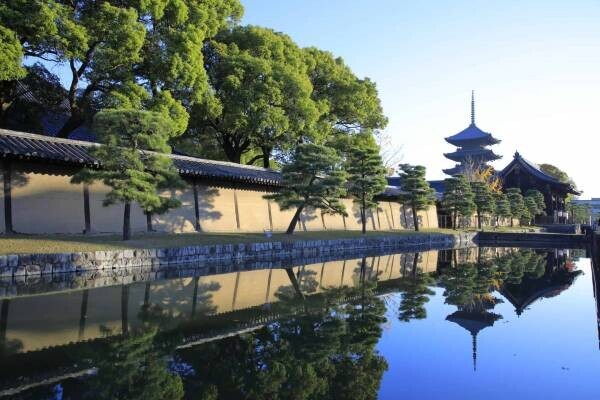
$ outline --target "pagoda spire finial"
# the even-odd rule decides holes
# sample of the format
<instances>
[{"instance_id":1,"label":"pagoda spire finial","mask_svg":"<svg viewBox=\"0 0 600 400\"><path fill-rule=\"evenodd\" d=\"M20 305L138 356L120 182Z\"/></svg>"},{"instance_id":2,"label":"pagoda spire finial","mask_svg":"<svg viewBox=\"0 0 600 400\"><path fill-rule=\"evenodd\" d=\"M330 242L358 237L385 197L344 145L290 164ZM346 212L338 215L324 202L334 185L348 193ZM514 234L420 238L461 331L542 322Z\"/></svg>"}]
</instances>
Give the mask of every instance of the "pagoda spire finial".
<instances>
[{"instance_id":1,"label":"pagoda spire finial","mask_svg":"<svg viewBox=\"0 0 600 400\"><path fill-rule=\"evenodd\" d=\"M475 123L475 103L474 94L474 90L472 90L471 108L471 124L474 125Z\"/></svg>"}]
</instances>

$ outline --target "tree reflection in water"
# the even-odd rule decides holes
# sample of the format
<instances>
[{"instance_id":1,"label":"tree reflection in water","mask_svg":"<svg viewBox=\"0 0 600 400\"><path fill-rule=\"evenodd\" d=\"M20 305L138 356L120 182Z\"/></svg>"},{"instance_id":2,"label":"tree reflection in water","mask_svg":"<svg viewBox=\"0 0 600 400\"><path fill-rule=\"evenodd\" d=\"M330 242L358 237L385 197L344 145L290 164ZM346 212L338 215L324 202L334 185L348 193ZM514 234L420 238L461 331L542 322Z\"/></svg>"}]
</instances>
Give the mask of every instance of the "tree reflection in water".
<instances>
[{"instance_id":1,"label":"tree reflection in water","mask_svg":"<svg viewBox=\"0 0 600 400\"><path fill-rule=\"evenodd\" d=\"M64 391L64 398L107 399L375 399L388 364L375 348L381 336L386 312L385 297L379 295L389 289L401 295L397 308L399 320L406 322L427 317L426 306L437 285L443 293L445 303L457 307L446 319L469 331L473 338L473 366L476 367L478 333L502 317L493 311L500 300L498 293L513 304L519 313L539 297L555 295L569 286L580 271L571 271L563 254L539 251L507 249L499 251L489 249L450 254L447 261L439 259L437 272L426 273L419 269L420 253L404 255L402 266L402 278L377 283L372 262L362 258L351 271L353 287L323 288L315 273L303 268L287 270L289 285L280 287L276 293L278 301L258 307L218 314L211 300L214 284L200 284L198 279L194 279L191 313L175 315L172 311L149 301L150 285L146 285L143 303L136 314L143 325L131 325L128 319L128 289L122 289L122 325L119 332L106 331L106 337L92 342L81 341L64 350L60 348L30 355L48 364L37 369L60 375L62 371L87 370L92 372L75 378L62 379L59 384L39 387L22 393L20 398L60 398ZM5 354L14 354L3 333L10 305L7 299L0 309L0 338ZM85 328L86 299L84 295L79 329Z\"/></svg>"}]
</instances>

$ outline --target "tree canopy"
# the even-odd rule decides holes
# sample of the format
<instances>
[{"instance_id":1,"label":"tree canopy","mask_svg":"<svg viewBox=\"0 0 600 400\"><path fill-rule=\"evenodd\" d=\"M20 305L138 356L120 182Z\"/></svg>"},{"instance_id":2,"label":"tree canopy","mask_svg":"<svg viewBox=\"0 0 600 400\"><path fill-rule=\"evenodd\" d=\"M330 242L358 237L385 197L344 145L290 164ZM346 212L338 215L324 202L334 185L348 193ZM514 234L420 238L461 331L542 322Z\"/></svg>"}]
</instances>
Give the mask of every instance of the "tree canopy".
<instances>
[{"instance_id":1,"label":"tree canopy","mask_svg":"<svg viewBox=\"0 0 600 400\"><path fill-rule=\"evenodd\" d=\"M297 209L286 232L292 235L303 211L308 208L326 213L346 213L344 205L340 201L346 194L345 181L347 176L341 167L341 160L337 153L334 149L320 145L312 144L301 144L296 147L291 161L282 167L283 187L279 192L265 196L265 198L276 201L283 210Z\"/></svg>"},{"instance_id":2,"label":"tree canopy","mask_svg":"<svg viewBox=\"0 0 600 400\"><path fill-rule=\"evenodd\" d=\"M429 185L425 177L427 169L423 166L406 164L399 165L399 173L401 194L399 196L399 201L405 206L411 207L412 211L415 231L419 231L419 224L417 212L421 210L426 210L429 206L435 202L435 191Z\"/></svg>"},{"instance_id":3,"label":"tree canopy","mask_svg":"<svg viewBox=\"0 0 600 400\"><path fill-rule=\"evenodd\" d=\"M368 134L355 137L354 144L348 155L346 162L346 171L348 174L348 192L359 206L360 210L362 229L362 234L366 233L366 216L367 210L377 207L377 203L373 200L375 196L383 192L387 183L385 176L386 171L379 153L379 149L372 135Z\"/></svg>"},{"instance_id":4,"label":"tree canopy","mask_svg":"<svg viewBox=\"0 0 600 400\"><path fill-rule=\"evenodd\" d=\"M101 181L111 188L102 203L106 206L124 202L123 239L128 240L131 235L130 215L132 203L137 202L146 213L162 213L181 204L178 200L162 193L165 189L180 188L183 183L170 158L164 154L170 153L168 140L175 130L169 120L159 113L146 111L124 110L106 110L95 115L94 126L104 145L91 148L90 153L101 163L101 169L84 169L73 177L73 183ZM153 152L141 152L148 149Z\"/></svg>"},{"instance_id":5,"label":"tree canopy","mask_svg":"<svg viewBox=\"0 0 600 400\"><path fill-rule=\"evenodd\" d=\"M455 230L458 226L457 222L458 216L466 217L470 217L476 208L474 201L474 194L468 181L464 175L459 175L454 177L448 178L444 181L444 191L441 203L445 210L449 212L452 217L452 225Z\"/></svg>"},{"instance_id":6,"label":"tree canopy","mask_svg":"<svg viewBox=\"0 0 600 400\"><path fill-rule=\"evenodd\" d=\"M0 24L14 32L25 56L54 65L68 65L70 73L66 99L69 105L69 118L59 131L59 136L66 137L106 102L111 102L113 97L127 98L130 104L140 103L165 91L170 91L181 104L188 106L203 99L207 95L208 87L201 49L205 40L232 21L238 20L243 12L239 0L222 0L209 2L190 0L167 2L163 0L98 2L90 0L71 2L59 0L8 0L0 6Z\"/></svg>"},{"instance_id":7,"label":"tree canopy","mask_svg":"<svg viewBox=\"0 0 600 400\"><path fill-rule=\"evenodd\" d=\"M473 201L475 205L477 216L478 229L482 229L482 222L481 220L482 214L488 214L494 211L494 199L491 191L488 185L484 182L472 182L470 183L473 194Z\"/></svg>"},{"instance_id":8,"label":"tree canopy","mask_svg":"<svg viewBox=\"0 0 600 400\"><path fill-rule=\"evenodd\" d=\"M511 226L513 226L513 219L521 219L527 212L525 205L524 198L519 188L509 188L506 190L506 194L509 201L511 213Z\"/></svg>"}]
</instances>

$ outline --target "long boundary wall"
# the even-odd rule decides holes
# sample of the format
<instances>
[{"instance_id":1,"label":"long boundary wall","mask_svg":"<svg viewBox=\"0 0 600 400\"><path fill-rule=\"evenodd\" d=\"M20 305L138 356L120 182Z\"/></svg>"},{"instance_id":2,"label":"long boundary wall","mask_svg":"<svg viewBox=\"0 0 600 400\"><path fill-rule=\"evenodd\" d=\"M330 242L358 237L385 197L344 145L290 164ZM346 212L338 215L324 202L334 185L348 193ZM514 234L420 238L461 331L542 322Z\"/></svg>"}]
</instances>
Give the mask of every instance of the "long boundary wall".
<instances>
[{"instance_id":1,"label":"long boundary wall","mask_svg":"<svg viewBox=\"0 0 600 400\"><path fill-rule=\"evenodd\" d=\"M222 187L204 183L189 182L186 188L169 194L181 201L182 206L163 215L152 215L152 228L157 231L174 233L195 232L261 232L265 230L284 231L293 217L293 210L281 210L277 203L264 199L265 191L236 187ZM18 233L35 234L82 234L86 227L86 198L83 184L71 184L70 179L76 170L58 166L25 162L11 162L11 189L13 230ZM121 233L124 208L122 204L104 206L103 202L108 189L103 183L94 183L88 187L89 221L90 233ZM309 210L304 211L296 229L308 231L333 230L361 230L358 207L349 199L343 199L349 216L323 214L319 211ZM394 202L381 201L376 209L370 210L367 216L367 230L414 229L411 209ZM145 232L147 228L147 219L140 207L133 204L131 218L133 232ZM438 224L435 205L418 213L423 228L437 228ZM0 230L5 231L3 194L0 192ZM196 219L196 206L199 211Z\"/></svg>"}]
</instances>

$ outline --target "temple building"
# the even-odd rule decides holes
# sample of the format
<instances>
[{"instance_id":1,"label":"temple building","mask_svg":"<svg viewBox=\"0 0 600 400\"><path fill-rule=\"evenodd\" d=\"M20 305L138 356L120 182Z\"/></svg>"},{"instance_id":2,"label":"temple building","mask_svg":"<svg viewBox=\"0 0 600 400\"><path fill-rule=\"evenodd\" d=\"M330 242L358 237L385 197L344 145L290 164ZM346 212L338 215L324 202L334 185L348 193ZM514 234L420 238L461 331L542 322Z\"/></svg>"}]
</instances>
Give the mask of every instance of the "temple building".
<instances>
[{"instance_id":1,"label":"temple building","mask_svg":"<svg viewBox=\"0 0 600 400\"><path fill-rule=\"evenodd\" d=\"M541 170L539 166L532 162L522 157L519 152L515 152L513 159L502 171L498 172L498 177L502 180L504 189L515 187L520 189L524 195L528 190L533 189L539 190L544 196L546 205L546 216L536 217L536 223L564 223L568 221L568 213L566 209L566 200L569 194L576 195L581 195L571 183L561 181Z\"/></svg>"},{"instance_id":2,"label":"temple building","mask_svg":"<svg viewBox=\"0 0 600 400\"><path fill-rule=\"evenodd\" d=\"M445 157L458 163L453 168L445 169L442 171L451 176L465 173L466 168L477 169L481 169L487 167L487 163L502 158L487 147L493 145L500 143L500 140L496 139L489 133L485 132L478 127L475 122L475 105L474 94L472 91L471 108L471 123L466 129L452 136L445 138L447 142L457 147L456 151L449 153L444 153Z\"/></svg>"}]
</instances>

